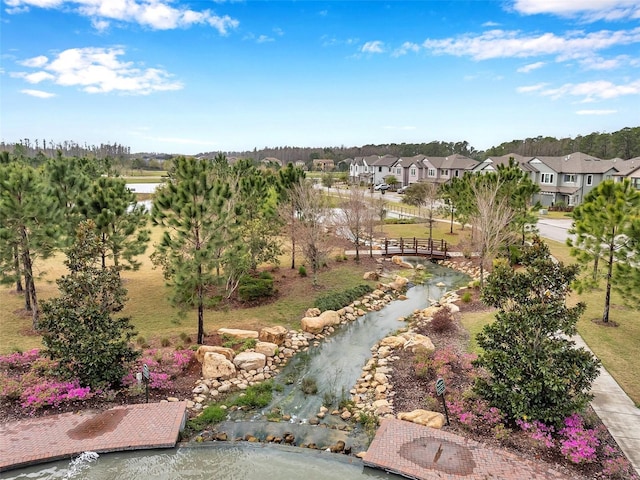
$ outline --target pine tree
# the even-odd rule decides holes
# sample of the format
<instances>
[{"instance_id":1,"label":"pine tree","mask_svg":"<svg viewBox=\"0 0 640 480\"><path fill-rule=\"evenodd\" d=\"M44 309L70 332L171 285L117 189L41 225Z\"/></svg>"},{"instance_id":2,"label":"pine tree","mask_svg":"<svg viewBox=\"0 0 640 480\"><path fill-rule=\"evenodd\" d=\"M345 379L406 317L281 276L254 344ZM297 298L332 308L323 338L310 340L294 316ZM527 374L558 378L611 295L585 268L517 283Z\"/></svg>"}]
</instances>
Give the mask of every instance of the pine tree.
<instances>
[{"instance_id":1,"label":"pine tree","mask_svg":"<svg viewBox=\"0 0 640 480\"><path fill-rule=\"evenodd\" d=\"M568 232L575 235L575 240L569 239L568 243L572 248L571 253L581 265L586 266L593 262L592 273L579 279L575 284L579 292L583 290L597 287L604 276L605 283L605 300L602 321L608 323L612 287L622 293L628 304L640 306L640 297L637 293L640 289L640 248L639 233L640 191L636 190L627 179L622 182L606 180L585 196L583 203L573 210L574 225ZM604 272L599 269L600 261L604 261Z\"/></svg>"}]
</instances>

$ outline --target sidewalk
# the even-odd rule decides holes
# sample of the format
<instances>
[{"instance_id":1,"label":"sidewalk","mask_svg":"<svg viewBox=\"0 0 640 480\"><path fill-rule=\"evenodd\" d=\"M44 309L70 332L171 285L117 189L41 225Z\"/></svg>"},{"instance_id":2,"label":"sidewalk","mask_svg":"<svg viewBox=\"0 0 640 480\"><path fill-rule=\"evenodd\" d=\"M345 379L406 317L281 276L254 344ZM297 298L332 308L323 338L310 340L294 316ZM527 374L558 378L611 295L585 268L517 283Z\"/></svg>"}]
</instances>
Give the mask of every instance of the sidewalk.
<instances>
[{"instance_id":1,"label":"sidewalk","mask_svg":"<svg viewBox=\"0 0 640 480\"><path fill-rule=\"evenodd\" d=\"M604 367L600 367L600 374L593 383L591 392L594 396L591 405L594 410L640 476L640 411ZM590 350L582 338L578 334L572 338L577 346Z\"/></svg>"},{"instance_id":2,"label":"sidewalk","mask_svg":"<svg viewBox=\"0 0 640 480\"><path fill-rule=\"evenodd\" d=\"M11 422L0 426L0 472L10 469L72 457L86 451L101 452L158 448L170 448L175 446L186 419L186 402L163 402L155 403L120 406L101 412L68 413Z\"/></svg>"}]
</instances>

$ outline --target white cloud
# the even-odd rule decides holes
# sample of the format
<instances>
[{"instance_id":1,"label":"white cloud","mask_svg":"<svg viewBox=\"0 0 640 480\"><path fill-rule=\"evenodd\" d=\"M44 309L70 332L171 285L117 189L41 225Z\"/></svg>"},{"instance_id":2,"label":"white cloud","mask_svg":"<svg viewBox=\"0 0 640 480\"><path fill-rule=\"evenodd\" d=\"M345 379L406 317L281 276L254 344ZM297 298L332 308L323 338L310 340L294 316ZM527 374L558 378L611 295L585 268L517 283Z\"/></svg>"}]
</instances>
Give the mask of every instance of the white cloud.
<instances>
[{"instance_id":1,"label":"white cloud","mask_svg":"<svg viewBox=\"0 0 640 480\"><path fill-rule=\"evenodd\" d=\"M499 23L492 21L488 21L482 24L482 26L486 28L492 27L496 27L500 25Z\"/></svg>"},{"instance_id":2,"label":"white cloud","mask_svg":"<svg viewBox=\"0 0 640 480\"><path fill-rule=\"evenodd\" d=\"M117 58L125 54L124 50L120 48L89 48L68 49L62 52L56 57L41 66L41 70L31 73L20 72L14 75L21 77L31 83L38 83L44 81L49 81L62 86L76 86L88 93L101 93L116 92L129 94L144 95L158 91L177 90L182 88L182 83L170 80L171 75L163 70L155 68L140 69L133 66L132 62L122 62Z\"/></svg>"},{"instance_id":3,"label":"white cloud","mask_svg":"<svg viewBox=\"0 0 640 480\"><path fill-rule=\"evenodd\" d=\"M517 69L517 72L522 73L527 73L534 70L538 69L545 65L545 62L534 62L536 63L529 64L524 66Z\"/></svg>"},{"instance_id":4,"label":"white cloud","mask_svg":"<svg viewBox=\"0 0 640 480\"><path fill-rule=\"evenodd\" d=\"M57 96L55 94L39 90L28 89L24 89L20 91L22 92L21 93L31 96L39 98L49 98Z\"/></svg>"},{"instance_id":5,"label":"white cloud","mask_svg":"<svg viewBox=\"0 0 640 480\"><path fill-rule=\"evenodd\" d=\"M375 41L371 41L367 42L362 46L361 51L361 52L366 53L383 53L384 51L384 43L381 41L377 40Z\"/></svg>"},{"instance_id":6,"label":"white cloud","mask_svg":"<svg viewBox=\"0 0 640 480\"><path fill-rule=\"evenodd\" d=\"M616 69L624 65L632 65L633 63L632 59L626 55L620 55L614 58L606 59L599 57L593 57L582 59L580 61L580 65L587 70L611 70Z\"/></svg>"},{"instance_id":7,"label":"white cloud","mask_svg":"<svg viewBox=\"0 0 640 480\"><path fill-rule=\"evenodd\" d=\"M547 83L538 83L538 84L527 86L518 87L516 90L519 93L529 93L542 90L542 89L548 85Z\"/></svg>"},{"instance_id":8,"label":"white cloud","mask_svg":"<svg viewBox=\"0 0 640 480\"><path fill-rule=\"evenodd\" d=\"M392 56L397 57L405 55L410 52L412 52L416 53L420 51L420 45L410 42L404 42L401 46L392 53Z\"/></svg>"},{"instance_id":9,"label":"white cloud","mask_svg":"<svg viewBox=\"0 0 640 480\"><path fill-rule=\"evenodd\" d=\"M556 88L552 88L540 91L540 96L547 96L553 99L557 99L568 96L582 97L581 102L586 103L601 100L611 99L626 95L640 95L640 80L633 81L625 85L616 85L609 81L600 80L598 81L585 82L576 84L568 83Z\"/></svg>"},{"instance_id":10,"label":"white cloud","mask_svg":"<svg viewBox=\"0 0 640 480\"><path fill-rule=\"evenodd\" d=\"M520 13L528 15L539 14L551 14L566 17L579 16L586 21L609 20L617 20L627 18L640 18L640 6L636 0L520 0L514 0L513 9Z\"/></svg>"},{"instance_id":11,"label":"white cloud","mask_svg":"<svg viewBox=\"0 0 640 480\"><path fill-rule=\"evenodd\" d=\"M266 35L260 35L256 40L257 43L264 43L273 42L274 40L273 38L269 37Z\"/></svg>"},{"instance_id":12,"label":"white cloud","mask_svg":"<svg viewBox=\"0 0 640 480\"><path fill-rule=\"evenodd\" d=\"M617 110L614 110L610 109L606 110L602 109L604 110L582 110L576 111L577 116L578 115L609 115L617 113Z\"/></svg>"},{"instance_id":13,"label":"white cloud","mask_svg":"<svg viewBox=\"0 0 640 480\"><path fill-rule=\"evenodd\" d=\"M232 29L236 28L239 24L238 20L234 19L227 15L219 16L209 10L197 11L182 7L174 7L171 0L6 0L7 5L16 13L21 9L32 7L67 10L71 9L82 15L89 17L93 26L99 30L103 30L109 25L108 21L115 21L139 24L153 29L164 30L189 27L197 24L208 25L216 29L221 35L225 35Z\"/></svg>"},{"instance_id":14,"label":"white cloud","mask_svg":"<svg viewBox=\"0 0 640 480\"><path fill-rule=\"evenodd\" d=\"M42 55L43 56L39 56L28 59L18 62L19 64L24 66L27 67L36 68L41 67L47 63L48 62L48 58L46 56Z\"/></svg>"},{"instance_id":15,"label":"white cloud","mask_svg":"<svg viewBox=\"0 0 640 480\"><path fill-rule=\"evenodd\" d=\"M509 58L513 57L524 58L542 55L556 55L559 60L564 60L589 56L594 52L615 46L640 43L640 27L634 29L614 31L605 30L589 33L579 32L572 32L560 37L554 33L545 33L534 35L526 35L519 31L491 30L478 35L472 34L461 35L457 37L442 39L428 39L423 42L422 46L436 54L445 54L457 56L469 56L477 60L484 60L496 58Z\"/></svg>"}]
</instances>

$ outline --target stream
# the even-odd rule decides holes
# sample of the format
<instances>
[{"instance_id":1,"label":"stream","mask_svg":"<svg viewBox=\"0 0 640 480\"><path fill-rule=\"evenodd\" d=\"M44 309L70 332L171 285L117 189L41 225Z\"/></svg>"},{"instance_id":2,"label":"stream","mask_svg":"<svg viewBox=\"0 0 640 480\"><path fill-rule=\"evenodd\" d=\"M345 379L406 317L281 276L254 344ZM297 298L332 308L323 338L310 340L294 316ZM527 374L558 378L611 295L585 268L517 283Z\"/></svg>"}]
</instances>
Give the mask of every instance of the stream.
<instances>
[{"instance_id":1,"label":"stream","mask_svg":"<svg viewBox=\"0 0 640 480\"><path fill-rule=\"evenodd\" d=\"M464 285L470 280L466 275L431 263L425 259L405 258L411 263L423 263L431 275L424 284L414 286L406 292L407 300L391 302L379 311L373 311L345 325L336 327L335 332L307 351L298 353L275 379L283 388L281 392L275 392L272 403L258 412L231 412L228 420L216 425L216 430L226 432L230 440L250 434L262 440L269 434L280 436L287 432L294 433L296 445L314 443L322 447L342 440L356 451L365 450L371 439L351 423L342 421L339 416L328 415L320 425L310 425L309 420L315 417L323 403L331 403L336 408L341 400L348 400L352 389L371 355L371 349L379 340L406 325L400 320L425 307L448 291ZM97 454L85 454L72 461L62 461L5 472L2 479L137 479L142 478L165 479L215 478L219 480L242 478L265 478L318 480L339 478L345 480L391 477L384 472L367 468L355 457L278 445L219 442L207 442L203 444L183 446L175 449ZM266 422L266 415L274 410L292 416L289 422ZM316 394L303 394L301 387L303 379L313 379L318 387ZM441 282L447 286L438 287Z\"/></svg>"}]
</instances>

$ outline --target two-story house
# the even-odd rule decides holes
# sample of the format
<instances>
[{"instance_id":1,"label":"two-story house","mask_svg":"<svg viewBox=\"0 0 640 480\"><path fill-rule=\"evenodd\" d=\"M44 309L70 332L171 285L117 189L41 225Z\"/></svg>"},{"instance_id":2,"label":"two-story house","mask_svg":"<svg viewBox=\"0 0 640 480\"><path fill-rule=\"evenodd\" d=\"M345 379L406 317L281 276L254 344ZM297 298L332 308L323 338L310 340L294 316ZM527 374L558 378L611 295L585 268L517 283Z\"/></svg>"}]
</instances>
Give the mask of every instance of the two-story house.
<instances>
[{"instance_id":1,"label":"two-story house","mask_svg":"<svg viewBox=\"0 0 640 480\"><path fill-rule=\"evenodd\" d=\"M454 178L462 177L465 172L473 170L477 165L477 161L459 154L455 154L444 157L425 157L423 161L426 175L424 180L440 184L445 183Z\"/></svg>"},{"instance_id":2,"label":"two-story house","mask_svg":"<svg viewBox=\"0 0 640 480\"><path fill-rule=\"evenodd\" d=\"M636 157L628 160L615 159L618 172L612 175L616 181L623 181L625 178L630 180L633 187L640 190L640 157Z\"/></svg>"},{"instance_id":3,"label":"two-story house","mask_svg":"<svg viewBox=\"0 0 640 480\"><path fill-rule=\"evenodd\" d=\"M532 158L527 163L538 171L534 177L541 190L534 200L539 200L543 206L552 206L562 203L568 206L575 206L581 203L585 196L602 181L613 178L613 174L617 173L616 163L612 160L604 160L579 152L563 156L555 157L537 156Z\"/></svg>"}]
</instances>

